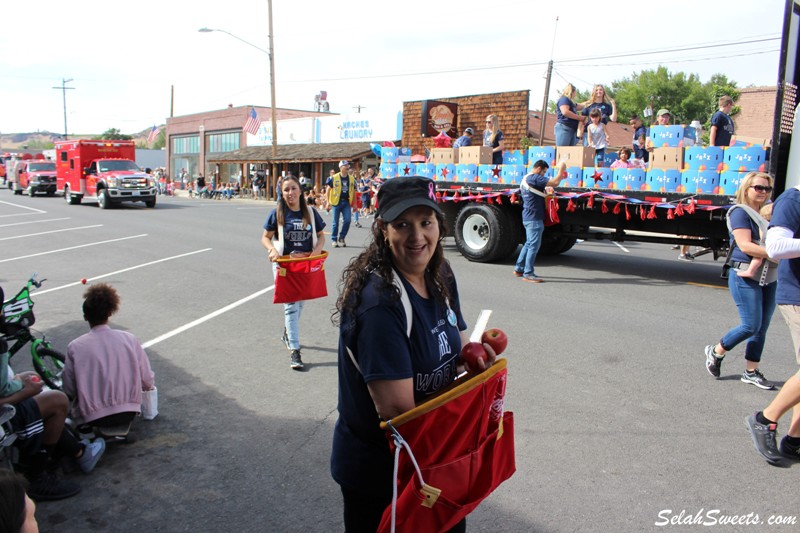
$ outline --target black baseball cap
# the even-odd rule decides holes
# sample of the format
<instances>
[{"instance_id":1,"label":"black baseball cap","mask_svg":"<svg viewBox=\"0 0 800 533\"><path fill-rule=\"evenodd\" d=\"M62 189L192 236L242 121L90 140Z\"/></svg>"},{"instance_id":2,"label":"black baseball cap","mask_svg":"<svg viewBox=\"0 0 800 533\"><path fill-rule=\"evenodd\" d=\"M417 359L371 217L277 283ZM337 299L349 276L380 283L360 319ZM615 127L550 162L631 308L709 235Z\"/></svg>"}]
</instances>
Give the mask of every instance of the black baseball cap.
<instances>
[{"instance_id":1,"label":"black baseball cap","mask_svg":"<svg viewBox=\"0 0 800 533\"><path fill-rule=\"evenodd\" d=\"M401 215L407 209L418 206L426 206L441 214L435 194L435 184L431 179L415 176L409 177L399 177L386 180L378 191L378 217L387 222L391 222Z\"/></svg>"}]
</instances>

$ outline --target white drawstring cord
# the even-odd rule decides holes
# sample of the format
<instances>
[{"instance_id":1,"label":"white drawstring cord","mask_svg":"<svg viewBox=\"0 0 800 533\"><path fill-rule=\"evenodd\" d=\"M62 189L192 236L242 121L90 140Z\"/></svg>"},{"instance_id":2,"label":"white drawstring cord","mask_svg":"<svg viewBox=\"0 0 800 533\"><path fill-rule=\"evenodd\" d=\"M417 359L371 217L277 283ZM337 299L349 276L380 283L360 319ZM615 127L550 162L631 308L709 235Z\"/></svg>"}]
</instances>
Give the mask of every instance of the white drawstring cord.
<instances>
[{"instance_id":1,"label":"white drawstring cord","mask_svg":"<svg viewBox=\"0 0 800 533\"><path fill-rule=\"evenodd\" d=\"M401 448L405 448L413 464L421 486L424 486L425 484L421 471L410 447L399 432L387 420L386 425L393 433L393 439L396 445L393 472L393 492L391 518L391 532L395 533L397 493L399 463L399 459Z\"/></svg>"}]
</instances>

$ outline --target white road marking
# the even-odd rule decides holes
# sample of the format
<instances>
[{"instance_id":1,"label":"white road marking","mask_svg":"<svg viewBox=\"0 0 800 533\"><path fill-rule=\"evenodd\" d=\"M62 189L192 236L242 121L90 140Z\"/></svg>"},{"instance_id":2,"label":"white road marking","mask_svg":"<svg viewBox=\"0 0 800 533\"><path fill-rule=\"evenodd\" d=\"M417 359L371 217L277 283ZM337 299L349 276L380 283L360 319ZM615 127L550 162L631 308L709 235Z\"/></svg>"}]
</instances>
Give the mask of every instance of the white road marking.
<instances>
[{"instance_id":1,"label":"white road marking","mask_svg":"<svg viewBox=\"0 0 800 533\"><path fill-rule=\"evenodd\" d=\"M147 236L149 234L141 234L132 236L86 244L44 252L6 259L0 260L0 263L3 263L16 260L45 255L92 246L109 243L116 242Z\"/></svg>"},{"instance_id":2,"label":"white road marking","mask_svg":"<svg viewBox=\"0 0 800 533\"><path fill-rule=\"evenodd\" d=\"M102 223L97 225L83 226L82 227L66 228L55 230L30 234L13 236L9 237L0 238L0 241L10 240L29 237L61 232L77 230L90 228L103 227Z\"/></svg>"},{"instance_id":3,"label":"white road marking","mask_svg":"<svg viewBox=\"0 0 800 533\"><path fill-rule=\"evenodd\" d=\"M630 251L626 248L617 242L615 241L610 241L618 247L623 251L627 253L630 253Z\"/></svg>"},{"instance_id":4,"label":"white road marking","mask_svg":"<svg viewBox=\"0 0 800 533\"><path fill-rule=\"evenodd\" d=\"M122 273L167 261L177 259L196 254L212 250L212 248L207 248L165 258L134 266L112 272L89 278L87 278L87 283ZM82 284L80 281L40 291L36 291L36 296Z\"/></svg>"},{"instance_id":5,"label":"white road marking","mask_svg":"<svg viewBox=\"0 0 800 533\"><path fill-rule=\"evenodd\" d=\"M46 213L46 211L41 210L9 202L4 201L0 201L0 203L29 210L34 212L35 213ZM3 215L4 217L7 216L20 216L18 215ZM28 214L32 214L30 213L25 213Z\"/></svg>"},{"instance_id":6,"label":"white road marking","mask_svg":"<svg viewBox=\"0 0 800 533\"><path fill-rule=\"evenodd\" d=\"M70 218L68 217L62 217L64 218L49 219L41 220L26 222L20 222L0 225L0 228L4 227L8 227L20 225L36 224L40 223L67 220Z\"/></svg>"},{"instance_id":7,"label":"white road marking","mask_svg":"<svg viewBox=\"0 0 800 533\"><path fill-rule=\"evenodd\" d=\"M215 311L205 316L188 323L142 344L142 347L146 349L183 332L231 310L253 299L263 295L274 289L275 285L272 285Z\"/></svg>"}]
</instances>

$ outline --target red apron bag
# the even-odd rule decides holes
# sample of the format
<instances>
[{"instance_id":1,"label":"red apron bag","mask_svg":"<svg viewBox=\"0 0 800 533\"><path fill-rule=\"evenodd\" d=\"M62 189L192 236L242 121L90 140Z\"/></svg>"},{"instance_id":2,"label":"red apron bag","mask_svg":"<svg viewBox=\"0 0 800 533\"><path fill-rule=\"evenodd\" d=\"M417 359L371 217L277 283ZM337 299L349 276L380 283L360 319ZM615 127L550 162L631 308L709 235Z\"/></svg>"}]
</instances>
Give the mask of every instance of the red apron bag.
<instances>
[{"instance_id":1,"label":"red apron bag","mask_svg":"<svg viewBox=\"0 0 800 533\"><path fill-rule=\"evenodd\" d=\"M324 263L328 255L328 251L324 251L319 255L297 258L289 256L283 256L276 261L278 266L275 278L275 286L273 303L289 303L319 298L327 296L327 287L325 275Z\"/></svg>"}]
</instances>

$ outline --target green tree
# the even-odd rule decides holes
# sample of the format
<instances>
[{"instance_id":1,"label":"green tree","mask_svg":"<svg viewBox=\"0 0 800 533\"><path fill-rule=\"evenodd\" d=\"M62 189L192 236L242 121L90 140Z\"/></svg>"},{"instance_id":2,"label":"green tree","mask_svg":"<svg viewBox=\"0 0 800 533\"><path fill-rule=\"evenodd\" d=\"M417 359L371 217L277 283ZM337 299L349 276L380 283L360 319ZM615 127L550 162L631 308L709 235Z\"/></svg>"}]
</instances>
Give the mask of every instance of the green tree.
<instances>
[{"instance_id":1,"label":"green tree","mask_svg":"<svg viewBox=\"0 0 800 533\"><path fill-rule=\"evenodd\" d=\"M131 140L133 137L127 134L122 134L119 129L114 128L110 128L104 132L99 136L95 137L95 140Z\"/></svg>"},{"instance_id":2,"label":"green tree","mask_svg":"<svg viewBox=\"0 0 800 533\"><path fill-rule=\"evenodd\" d=\"M652 107L653 113L652 122L659 109L666 108L671 112L674 122L687 124L694 120L705 120L708 108L708 98L707 89L700 81L696 74L687 74L682 72L670 73L664 66L653 70L646 70L633 74L630 78L614 81L608 91L615 96L620 122L627 122L633 114L642 115L644 109Z\"/></svg>"},{"instance_id":3,"label":"green tree","mask_svg":"<svg viewBox=\"0 0 800 533\"><path fill-rule=\"evenodd\" d=\"M735 102L741 94L734 80L728 80L726 75L718 73L712 76L705 86L708 99L705 120L699 119L703 123L704 133L704 142L707 144L711 125L710 122L712 116L719 108L719 98L723 96L730 96ZM736 115L740 110L739 106L734 105L730 115Z\"/></svg>"}]
</instances>

